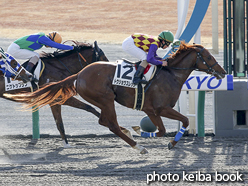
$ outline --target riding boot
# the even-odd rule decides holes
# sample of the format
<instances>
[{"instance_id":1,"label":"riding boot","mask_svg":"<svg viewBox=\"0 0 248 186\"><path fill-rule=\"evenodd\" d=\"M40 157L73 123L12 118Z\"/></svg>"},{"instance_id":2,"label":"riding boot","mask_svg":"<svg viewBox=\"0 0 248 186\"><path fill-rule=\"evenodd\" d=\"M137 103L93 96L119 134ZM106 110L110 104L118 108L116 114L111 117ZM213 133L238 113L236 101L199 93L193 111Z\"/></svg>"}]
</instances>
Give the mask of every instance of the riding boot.
<instances>
[{"instance_id":1,"label":"riding boot","mask_svg":"<svg viewBox=\"0 0 248 186\"><path fill-rule=\"evenodd\" d=\"M140 65L134 75L133 84L137 85L137 84L141 83L142 84L147 84L148 82L147 81L142 79L143 77L143 75L145 68L141 66Z\"/></svg>"},{"instance_id":2,"label":"riding boot","mask_svg":"<svg viewBox=\"0 0 248 186\"><path fill-rule=\"evenodd\" d=\"M30 62L29 61L26 67L26 70L32 74L33 74L33 70L34 64Z\"/></svg>"}]
</instances>

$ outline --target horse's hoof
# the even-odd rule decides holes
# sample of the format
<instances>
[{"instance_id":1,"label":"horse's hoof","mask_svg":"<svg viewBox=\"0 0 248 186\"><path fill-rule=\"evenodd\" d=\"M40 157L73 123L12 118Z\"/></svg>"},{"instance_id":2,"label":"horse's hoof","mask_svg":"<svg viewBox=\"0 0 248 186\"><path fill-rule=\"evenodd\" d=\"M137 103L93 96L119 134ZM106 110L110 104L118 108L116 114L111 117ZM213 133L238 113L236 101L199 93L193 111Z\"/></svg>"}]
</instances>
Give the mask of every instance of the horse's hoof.
<instances>
[{"instance_id":1,"label":"horse's hoof","mask_svg":"<svg viewBox=\"0 0 248 186\"><path fill-rule=\"evenodd\" d=\"M133 136L132 136L130 131L126 129L125 129L121 131L123 132L123 133L131 139L134 140Z\"/></svg>"},{"instance_id":2,"label":"horse's hoof","mask_svg":"<svg viewBox=\"0 0 248 186\"><path fill-rule=\"evenodd\" d=\"M68 144L66 144L65 143L64 148L72 148L74 147Z\"/></svg>"},{"instance_id":3,"label":"horse's hoof","mask_svg":"<svg viewBox=\"0 0 248 186\"><path fill-rule=\"evenodd\" d=\"M139 154L148 154L148 152L146 148L145 148L139 152L141 153Z\"/></svg>"},{"instance_id":4,"label":"horse's hoof","mask_svg":"<svg viewBox=\"0 0 248 186\"><path fill-rule=\"evenodd\" d=\"M73 148L73 146L72 146L68 143L65 142L65 140L63 140L63 144L64 148Z\"/></svg>"},{"instance_id":5,"label":"horse's hoof","mask_svg":"<svg viewBox=\"0 0 248 186\"><path fill-rule=\"evenodd\" d=\"M168 147L169 151L170 150L174 147L171 142L169 142Z\"/></svg>"},{"instance_id":6,"label":"horse's hoof","mask_svg":"<svg viewBox=\"0 0 248 186\"><path fill-rule=\"evenodd\" d=\"M140 127L138 126L132 126L133 130L138 134L141 135Z\"/></svg>"}]
</instances>

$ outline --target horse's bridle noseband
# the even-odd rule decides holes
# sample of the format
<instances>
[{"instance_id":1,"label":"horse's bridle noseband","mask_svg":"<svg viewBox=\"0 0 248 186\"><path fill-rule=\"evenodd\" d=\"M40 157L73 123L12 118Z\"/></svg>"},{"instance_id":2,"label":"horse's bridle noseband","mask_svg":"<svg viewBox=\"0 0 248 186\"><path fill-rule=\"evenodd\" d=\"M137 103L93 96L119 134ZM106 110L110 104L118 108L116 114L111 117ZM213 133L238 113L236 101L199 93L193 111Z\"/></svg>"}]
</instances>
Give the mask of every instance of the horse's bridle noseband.
<instances>
[{"instance_id":1,"label":"horse's bridle noseband","mask_svg":"<svg viewBox=\"0 0 248 186\"><path fill-rule=\"evenodd\" d=\"M204 60L201 54L202 52L205 48L203 48L199 51L201 52L197 52L197 58L196 63L194 69L194 70L203 71L207 71L205 72L214 74L215 72L215 70L211 67L213 67L218 64L217 60L216 63L215 63L211 66ZM198 59L202 60L203 64L207 66L208 69L201 69L197 67L198 61Z\"/></svg>"}]
</instances>

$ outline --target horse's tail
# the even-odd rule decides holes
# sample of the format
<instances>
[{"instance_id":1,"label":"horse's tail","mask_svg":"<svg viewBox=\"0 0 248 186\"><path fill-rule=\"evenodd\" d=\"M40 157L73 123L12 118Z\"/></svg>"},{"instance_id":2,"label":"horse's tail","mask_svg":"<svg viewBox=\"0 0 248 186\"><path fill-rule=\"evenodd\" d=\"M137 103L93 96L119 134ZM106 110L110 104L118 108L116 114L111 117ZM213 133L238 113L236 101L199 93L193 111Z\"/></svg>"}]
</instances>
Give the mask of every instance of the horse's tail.
<instances>
[{"instance_id":1,"label":"horse's tail","mask_svg":"<svg viewBox=\"0 0 248 186\"><path fill-rule=\"evenodd\" d=\"M34 110L38 109L38 107L42 107L48 104L53 105L59 104L63 104L65 101L71 97L76 95L77 93L74 83L77 78L77 74L70 76L65 79L58 82L52 82L34 92L28 93L22 93L13 95L9 94L4 94L5 97L8 98L21 102L27 103L27 105L23 108L28 108L33 107L33 111Z\"/></svg>"}]
</instances>

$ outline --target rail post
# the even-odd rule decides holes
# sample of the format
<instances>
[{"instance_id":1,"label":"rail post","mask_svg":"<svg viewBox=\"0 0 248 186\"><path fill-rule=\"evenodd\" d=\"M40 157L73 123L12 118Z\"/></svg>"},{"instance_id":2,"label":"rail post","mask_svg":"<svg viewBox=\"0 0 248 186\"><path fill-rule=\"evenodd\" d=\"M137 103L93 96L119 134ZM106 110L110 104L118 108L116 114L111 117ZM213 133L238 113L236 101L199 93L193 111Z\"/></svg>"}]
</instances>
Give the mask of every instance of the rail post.
<instances>
[{"instance_id":1,"label":"rail post","mask_svg":"<svg viewBox=\"0 0 248 186\"><path fill-rule=\"evenodd\" d=\"M32 139L36 140L40 138L39 123L39 110L35 110L37 111L32 112L32 116L33 130L33 135ZM32 108L34 108L33 106Z\"/></svg>"}]
</instances>

